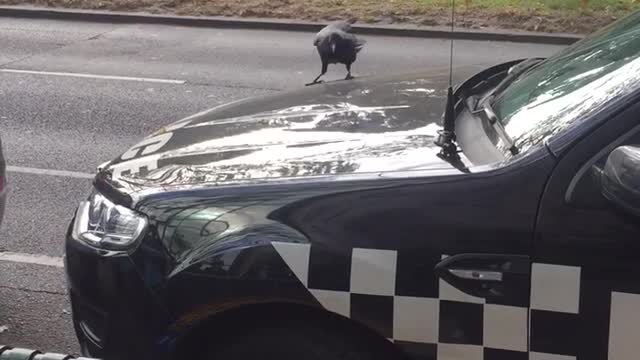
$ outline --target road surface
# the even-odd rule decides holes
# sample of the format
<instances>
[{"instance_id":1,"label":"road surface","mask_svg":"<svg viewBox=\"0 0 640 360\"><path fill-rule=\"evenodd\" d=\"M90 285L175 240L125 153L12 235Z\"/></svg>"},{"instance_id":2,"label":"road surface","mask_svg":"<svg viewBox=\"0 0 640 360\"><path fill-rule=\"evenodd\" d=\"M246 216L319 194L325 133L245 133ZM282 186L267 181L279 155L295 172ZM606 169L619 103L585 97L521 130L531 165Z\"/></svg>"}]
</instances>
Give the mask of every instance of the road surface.
<instances>
[{"instance_id":1,"label":"road surface","mask_svg":"<svg viewBox=\"0 0 640 360\"><path fill-rule=\"evenodd\" d=\"M105 24L1 18L0 26L0 132L8 161L10 193L6 218L0 233L0 305L0 343L59 352L77 353L78 349L71 325L62 264L63 236L76 204L86 196L91 186L90 177L97 165L120 154L137 140L163 125L207 108L237 99L297 88L314 78L320 69L319 59L312 45L313 34L298 32L191 28L174 26ZM426 69L447 72L449 45L447 40L366 36L367 44L354 67L354 75L359 76ZM511 43L456 41L455 79L460 80L472 72L501 61L536 56L547 56L562 48L557 46ZM325 79L336 79L345 76L344 67L332 66Z\"/></svg>"}]
</instances>

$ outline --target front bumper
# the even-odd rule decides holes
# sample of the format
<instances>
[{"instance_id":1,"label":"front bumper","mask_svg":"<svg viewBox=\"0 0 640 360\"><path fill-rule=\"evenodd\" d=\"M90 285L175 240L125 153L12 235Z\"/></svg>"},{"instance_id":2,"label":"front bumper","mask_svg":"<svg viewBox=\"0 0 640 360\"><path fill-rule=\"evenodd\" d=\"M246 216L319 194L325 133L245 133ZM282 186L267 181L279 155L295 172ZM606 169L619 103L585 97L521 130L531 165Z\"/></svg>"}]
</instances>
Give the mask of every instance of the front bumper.
<instances>
[{"instance_id":1,"label":"front bumper","mask_svg":"<svg viewBox=\"0 0 640 360\"><path fill-rule=\"evenodd\" d=\"M161 341L165 323L169 321L168 317L144 282L143 278L129 255L125 253L105 252L91 247L74 239L71 234L71 225L66 236L66 247L65 265L72 310L74 327L82 349L83 355L105 359L166 359L169 355Z\"/></svg>"}]
</instances>

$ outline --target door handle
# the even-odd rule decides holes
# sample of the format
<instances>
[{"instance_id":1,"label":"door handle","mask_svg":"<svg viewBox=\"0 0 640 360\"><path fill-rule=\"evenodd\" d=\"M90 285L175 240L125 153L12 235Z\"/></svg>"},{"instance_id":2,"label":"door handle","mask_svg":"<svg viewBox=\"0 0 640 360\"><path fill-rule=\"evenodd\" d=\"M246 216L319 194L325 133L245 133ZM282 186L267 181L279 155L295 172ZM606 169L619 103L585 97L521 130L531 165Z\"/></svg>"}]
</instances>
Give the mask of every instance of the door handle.
<instances>
[{"instance_id":1,"label":"door handle","mask_svg":"<svg viewBox=\"0 0 640 360\"><path fill-rule=\"evenodd\" d=\"M520 296L516 294L526 293L530 282L530 260L528 256L507 254L458 254L444 259L435 266L435 272L437 276L459 290L473 296L487 298L495 298Z\"/></svg>"},{"instance_id":2,"label":"door handle","mask_svg":"<svg viewBox=\"0 0 640 360\"><path fill-rule=\"evenodd\" d=\"M463 269L448 269L449 273L459 278L472 280L487 281L503 281L503 273L498 271L469 270Z\"/></svg>"}]
</instances>

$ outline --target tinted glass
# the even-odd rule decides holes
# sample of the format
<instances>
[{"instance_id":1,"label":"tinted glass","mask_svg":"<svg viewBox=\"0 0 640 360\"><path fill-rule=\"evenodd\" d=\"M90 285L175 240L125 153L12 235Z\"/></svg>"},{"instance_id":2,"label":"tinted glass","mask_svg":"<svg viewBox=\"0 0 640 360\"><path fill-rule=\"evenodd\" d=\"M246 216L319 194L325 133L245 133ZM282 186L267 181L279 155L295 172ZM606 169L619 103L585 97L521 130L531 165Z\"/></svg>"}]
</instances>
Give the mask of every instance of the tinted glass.
<instances>
[{"instance_id":1,"label":"tinted glass","mask_svg":"<svg viewBox=\"0 0 640 360\"><path fill-rule=\"evenodd\" d=\"M640 12L634 14L608 27L547 60L520 78L495 99L494 108L498 116L502 119L508 133L516 141L516 145L523 151L564 130L578 123L588 115L598 110L611 100L637 88L640 77Z\"/></svg>"}]
</instances>

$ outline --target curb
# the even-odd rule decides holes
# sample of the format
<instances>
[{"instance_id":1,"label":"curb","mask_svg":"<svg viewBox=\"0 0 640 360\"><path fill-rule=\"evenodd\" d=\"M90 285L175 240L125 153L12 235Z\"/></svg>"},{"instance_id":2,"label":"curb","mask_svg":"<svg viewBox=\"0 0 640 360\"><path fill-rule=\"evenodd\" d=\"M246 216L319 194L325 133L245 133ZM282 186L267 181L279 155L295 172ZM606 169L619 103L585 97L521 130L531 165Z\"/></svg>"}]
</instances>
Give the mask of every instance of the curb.
<instances>
[{"instance_id":1,"label":"curb","mask_svg":"<svg viewBox=\"0 0 640 360\"><path fill-rule=\"evenodd\" d=\"M73 356L64 354L48 353L43 353L37 350L17 348L13 348L4 345L0 345L0 360L98 360L96 359L85 358L83 357L77 358Z\"/></svg>"},{"instance_id":2,"label":"curb","mask_svg":"<svg viewBox=\"0 0 640 360\"><path fill-rule=\"evenodd\" d=\"M316 32L320 30L325 24L314 22L288 20L253 18L180 16L174 15L163 15L135 12L120 12L34 7L28 6L0 6L0 17L12 17L38 19L52 19L72 21L84 21L114 23L138 23L187 26L192 27L224 28ZM528 32L491 31L463 30L452 33L444 27L421 27L409 25L396 26L392 25L369 25L364 24L352 26L358 34L369 35L434 38L483 41L502 41L539 44L568 45L580 40L583 36L571 34L555 34Z\"/></svg>"}]
</instances>

